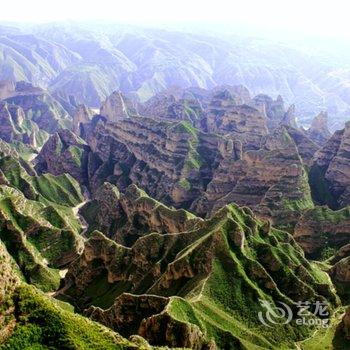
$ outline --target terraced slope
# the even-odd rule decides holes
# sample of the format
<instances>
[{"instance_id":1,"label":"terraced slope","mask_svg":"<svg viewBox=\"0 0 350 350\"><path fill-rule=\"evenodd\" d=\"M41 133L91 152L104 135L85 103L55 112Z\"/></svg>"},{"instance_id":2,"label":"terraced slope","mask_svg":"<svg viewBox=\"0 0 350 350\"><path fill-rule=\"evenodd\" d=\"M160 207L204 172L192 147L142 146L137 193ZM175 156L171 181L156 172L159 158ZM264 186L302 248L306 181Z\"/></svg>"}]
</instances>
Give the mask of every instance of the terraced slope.
<instances>
[{"instance_id":1,"label":"terraced slope","mask_svg":"<svg viewBox=\"0 0 350 350\"><path fill-rule=\"evenodd\" d=\"M0 193L0 238L18 265L26 281L46 291L54 290L59 286L60 278L60 269L62 269L75 259L82 248L82 240L79 234L81 230L81 224L75 216L73 208L83 200L78 183L68 175L64 175L57 177L49 174L41 176L37 176L30 166L22 160L7 156L0 159L1 178Z\"/></svg>"},{"instance_id":2,"label":"terraced slope","mask_svg":"<svg viewBox=\"0 0 350 350\"><path fill-rule=\"evenodd\" d=\"M103 326L73 313L68 304L60 303L45 295L34 287L23 283L24 278L15 262L0 239L0 320L0 350L41 349L61 349L65 348L86 349L143 349L150 348L130 342Z\"/></svg>"},{"instance_id":3,"label":"terraced slope","mask_svg":"<svg viewBox=\"0 0 350 350\"><path fill-rule=\"evenodd\" d=\"M177 207L188 207L196 196L200 195L210 178L212 172L222 158L233 156L233 142L221 136L213 134L205 134L194 128L187 122L179 122L175 123L140 117L126 118L114 123L104 121L102 118L96 117L91 123L84 125L85 140L92 150L89 167L90 171L89 177L90 187L93 193L105 181L113 182L123 189L132 182L145 189L154 197Z\"/></svg>"},{"instance_id":4,"label":"terraced slope","mask_svg":"<svg viewBox=\"0 0 350 350\"><path fill-rule=\"evenodd\" d=\"M347 122L344 129L336 131L332 136L315 155L310 172L310 182L314 200L320 204L325 204L334 209L339 209L344 207L350 203L350 195L349 191L350 177L350 168L349 161L350 153L349 149L350 131L350 123Z\"/></svg>"},{"instance_id":5,"label":"terraced slope","mask_svg":"<svg viewBox=\"0 0 350 350\"><path fill-rule=\"evenodd\" d=\"M56 175L68 173L89 189L93 195L105 181L115 184L123 191L129 185L133 183L149 192L151 196L169 205L190 210L203 217L208 216L216 209L232 202L248 206L264 217L273 220L274 224L284 229L292 230L301 212L314 206L310 193L308 177L308 168L312 162L312 158L318 146L311 141L303 130L282 124L267 135L266 125L257 140L254 127L249 131L234 131L223 128L220 135L213 132L204 132L194 127L190 121L161 118L155 119L137 116L125 117L121 105L115 106L115 95L103 112L114 120L112 121L102 116L96 116L91 120L87 117L80 124L79 131L86 144L67 130L63 130L52 136L42 149L37 159L36 169L40 173L50 172ZM238 117L231 110L223 119ZM228 102L231 107L231 97ZM244 135L237 137L236 133Z\"/></svg>"},{"instance_id":6,"label":"terraced slope","mask_svg":"<svg viewBox=\"0 0 350 350\"><path fill-rule=\"evenodd\" d=\"M0 82L0 138L10 144L25 160L31 160L48 139L51 133L55 132L61 128L67 128L72 126L72 118L59 102L41 88L35 87L28 83L22 82L13 83L7 82Z\"/></svg>"},{"instance_id":7,"label":"terraced slope","mask_svg":"<svg viewBox=\"0 0 350 350\"><path fill-rule=\"evenodd\" d=\"M272 219L275 224L290 229L302 210L314 207L311 197L306 170L302 159L299 154L298 147L284 126L280 126L264 139L261 149L254 151L248 151L242 154L242 158L238 160L227 158L221 162L212 179L208 185L205 194L191 206L194 211L201 214L209 212L231 202L248 206L264 217Z\"/></svg>"},{"instance_id":8,"label":"terraced slope","mask_svg":"<svg viewBox=\"0 0 350 350\"><path fill-rule=\"evenodd\" d=\"M205 349L215 344L220 349L233 349L241 346L283 349L292 346L293 342L306 337L311 330L292 326L277 326L272 331L261 325L256 316L261 308L257 299L266 299L272 302L283 301L295 309L297 300L327 300L336 304L337 298L326 274L316 265L307 261L302 251L289 234L272 228L268 223L258 220L249 209L229 205L216 212L211 219L193 222L194 226L178 233L164 230L164 226L154 225L154 216L165 223L167 219L159 216L158 203L134 188L130 189L134 203L153 202L147 216L139 212L139 205L128 208L133 215L128 215L126 221L144 234L130 247L125 247L106 237L103 233L95 231L86 243L83 255L72 263L65 278L63 287L58 293L59 298L72 302L81 310L91 306L85 313L126 336L136 333L143 336L152 344ZM120 231L115 230L115 239L119 240Z\"/></svg>"},{"instance_id":9,"label":"terraced slope","mask_svg":"<svg viewBox=\"0 0 350 350\"><path fill-rule=\"evenodd\" d=\"M153 231L163 233L177 233L191 229L199 224L202 220L194 215L182 209L170 209L161 203L149 197L144 191L139 189L134 185L129 186L125 192L121 194L117 188L109 183L104 183L98 191L94 199L86 203L79 211L88 225L88 234L96 230L104 232L108 237L125 246L132 246L139 237Z\"/></svg>"},{"instance_id":10,"label":"terraced slope","mask_svg":"<svg viewBox=\"0 0 350 350\"><path fill-rule=\"evenodd\" d=\"M82 185L87 185L87 165L89 148L83 140L67 129L62 129L51 135L48 140L41 149L35 160L35 168L38 173L45 174L62 175L69 174L77 180Z\"/></svg>"},{"instance_id":11,"label":"terraced slope","mask_svg":"<svg viewBox=\"0 0 350 350\"><path fill-rule=\"evenodd\" d=\"M306 253L310 256L317 259L324 258L329 258L344 246L350 243L350 208L348 207L337 211L333 211L326 206L318 207L306 211L299 220L294 230L294 237Z\"/></svg>"}]
</instances>

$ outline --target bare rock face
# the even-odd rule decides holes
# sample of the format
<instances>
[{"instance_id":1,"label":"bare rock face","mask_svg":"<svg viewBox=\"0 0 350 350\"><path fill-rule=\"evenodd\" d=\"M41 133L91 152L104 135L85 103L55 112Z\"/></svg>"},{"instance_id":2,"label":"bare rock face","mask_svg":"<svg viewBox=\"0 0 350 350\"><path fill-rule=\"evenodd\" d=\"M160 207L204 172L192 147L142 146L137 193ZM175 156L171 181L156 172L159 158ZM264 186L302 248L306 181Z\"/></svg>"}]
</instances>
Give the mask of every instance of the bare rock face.
<instances>
[{"instance_id":1,"label":"bare rock face","mask_svg":"<svg viewBox=\"0 0 350 350\"><path fill-rule=\"evenodd\" d=\"M313 158L316 152L320 147L310 139L306 133L301 129L297 127L297 128L290 126L285 126L286 130L297 146L298 152L303 161L305 165L310 166L312 165Z\"/></svg>"},{"instance_id":2,"label":"bare rock face","mask_svg":"<svg viewBox=\"0 0 350 350\"><path fill-rule=\"evenodd\" d=\"M130 185L124 193L120 194L118 188L106 182L97 192L94 199L83 207L80 212L89 225L89 231L99 230L105 233L108 237L125 246L132 246L138 238L151 232L156 232L161 234L170 233L176 233L192 229L202 220L182 209L178 210L170 209L149 197L145 192L139 189L134 185Z\"/></svg>"},{"instance_id":3,"label":"bare rock face","mask_svg":"<svg viewBox=\"0 0 350 350\"><path fill-rule=\"evenodd\" d=\"M31 121L37 124L39 128L49 133L53 133L62 127L71 127L71 118L66 110L62 106L61 104L45 91L43 89L35 87L28 83L20 82L16 84L15 93L10 97L6 98L5 101L12 105L20 106L24 111L26 119Z\"/></svg>"},{"instance_id":4,"label":"bare rock face","mask_svg":"<svg viewBox=\"0 0 350 350\"><path fill-rule=\"evenodd\" d=\"M14 82L12 81L0 81L0 100L2 100L12 96L15 94L15 90L16 86Z\"/></svg>"},{"instance_id":5,"label":"bare rock face","mask_svg":"<svg viewBox=\"0 0 350 350\"><path fill-rule=\"evenodd\" d=\"M206 114L206 122L207 130L210 132L223 134L235 140L239 140L242 144L244 149L259 149L263 137L268 133L265 116L258 110L247 105L242 105L238 106L229 99L225 99L221 94L217 94L213 99Z\"/></svg>"},{"instance_id":6,"label":"bare rock face","mask_svg":"<svg viewBox=\"0 0 350 350\"><path fill-rule=\"evenodd\" d=\"M133 295L128 293L124 293L118 297L110 308L105 310L93 306L86 310L85 314L91 318L127 337L131 334L139 334L139 328L143 319L159 313L163 312L169 302L169 298L153 295Z\"/></svg>"},{"instance_id":7,"label":"bare rock face","mask_svg":"<svg viewBox=\"0 0 350 350\"><path fill-rule=\"evenodd\" d=\"M143 320L139 332L141 336L149 340L149 343L153 345L159 345L164 344L172 348L187 348L197 350L216 350L218 349L214 341L208 341L203 333L197 325L190 324L186 322L182 322L177 320L165 312L161 314L155 315ZM161 334L159 331L160 329L164 330Z\"/></svg>"},{"instance_id":8,"label":"bare rock face","mask_svg":"<svg viewBox=\"0 0 350 350\"><path fill-rule=\"evenodd\" d=\"M37 147L41 147L48 137L48 134L56 131L62 127L66 128L70 126L71 118L61 105L55 99L42 89L35 87L28 83L22 82L8 85L6 82L1 85L5 91L6 98L0 102L0 138L7 142L18 144L20 142L32 147L25 147L34 151ZM8 89L12 92L7 94Z\"/></svg>"},{"instance_id":9,"label":"bare rock face","mask_svg":"<svg viewBox=\"0 0 350 350\"><path fill-rule=\"evenodd\" d=\"M94 198L88 203L81 208L79 212L85 219L89 226L89 233L96 229L102 231L108 236L114 236L116 228L116 221L121 217L120 208L120 193L117 187L107 182L101 186L95 194Z\"/></svg>"},{"instance_id":10,"label":"bare rock face","mask_svg":"<svg viewBox=\"0 0 350 350\"><path fill-rule=\"evenodd\" d=\"M280 125L280 124L283 119L285 115L285 109L284 102L281 96L280 96L275 100L268 96L263 94L260 94L253 98L252 105L260 109L267 117L267 125L269 130L271 131Z\"/></svg>"},{"instance_id":11,"label":"bare rock face","mask_svg":"<svg viewBox=\"0 0 350 350\"><path fill-rule=\"evenodd\" d=\"M91 307L84 312L93 320L97 321L110 328L127 337L131 334L136 334L148 340L151 345L165 345L171 347L178 347L202 350L216 350L215 342L208 342L198 326L183 322L177 320L166 312L166 308L170 301L170 298L152 295L142 295L138 296L126 293L123 293L108 310L102 310L101 308Z\"/></svg>"},{"instance_id":12,"label":"bare rock face","mask_svg":"<svg viewBox=\"0 0 350 350\"><path fill-rule=\"evenodd\" d=\"M21 139L21 125L23 122L23 111L18 108L17 113L12 109L14 115L14 119L11 114L9 105L5 102L0 102L0 138L7 142L12 142L17 139Z\"/></svg>"},{"instance_id":13,"label":"bare rock face","mask_svg":"<svg viewBox=\"0 0 350 350\"><path fill-rule=\"evenodd\" d=\"M192 201L201 194L212 175L213 169L215 169L223 158L235 156L233 142L218 135L202 133L185 122L172 123L143 117L123 118L117 123L107 122L97 118L84 128L85 139L96 159L96 167L89 175L90 188L94 192L106 181L116 184L123 191L131 182L144 189L153 197L177 207L188 208Z\"/></svg>"},{"instance_id":14,"label":"bare rock face","mask_svg":"<svg viewBox=\"0 0 350 350\"><path fill-rule=\"evenodd\" d=\"M142 106L140 110L140 114L147 117L159 118L182 121L183 120L191 120L191 114L194 109L201 109L200 104L193 100L187 100L177 99L174 95L167 93L163 93L156 95L150 99Z\"/></svg>"},{"instance_id":15,"label":"bare rock face","mask_svg":"<svg viewBox=\"0 0 350 350\"><path fill-rule=\"evenodd\" d=\"M250 207L265 218L273 219L275 224L293 222L298 218L298 210L313 207L305 169L296 145L284 127L280 127L266 138L261 149L257 151L248 151L243 154L242 159L237 161L231 160L223 161L214 174L213 179L208 185L205 196L192 205L192 209L196 212L203 214L231 202Z\"/></svg>"},{"instance_id":16,"label":"bare rock face","mask_svg":"<svg viewBox=\"0 0 350 350\"><path fill-rule=\"evenodd\" d=\"M333 209L341 208L350 203L350 123L347 123L344 129L336 132L333 135L319 151L315 154L313 163L310 172L310 181L312 188L314 199L321 204L327 204Z\"/></svg>"},{"instance_id":17,"label":"bare rock face","mask_svg":"<svg viewBox=\"0 0 350 350\"><path fill-rule=\"evenodd\" d=\"M329 270L329 274L335 286L339 295L346 300L349 300L350 292L350 256L346 256L348 257L342 259L338 262Z\"/></svg>"},{"instance_id":18,"label":"bare rock face","mask_svg":"<svg viewBox=\"0 0 350 350\"><path fill-rule=\"evenodd\" d=\"M19 158L19 156L16 150L7 143L4 140L0 139L0 156L1 158L9 156L12 158Z\"/></svg>"},{"instance_id":19,"label":"bare rock face","mask_svg":"<svg viewBox=\"0 0 350 350\"><path fill-rule=\"evenodd\" d=\"M319 115L314 118L310 127L307 131L307 133L311 140L312 140L319 145L322 146L327 142L332 135L331 134L328 128L328 116L327 112L321 112Z\"/></svg>"},{"instance_id":20,"label":"bare rock face","mask_svg":"<svg viewBox=\"0 0 350 350\"><path fill-rule=\"evenodd\" d=\"M284 300L322 300L326 297L335 302L335 298L329 285L319 283L312 274L312 268L293 238L285 232L275 230L268 223L257 220L251 210L231 204L216 212L210 219L198 221L192 228L186 227L180 232L162 232L165 228L158 228L161 232L154 232L154 216L151 212L142 214L142 220L131 219L136 229L150 228L148 233L139 237L130 248L119 244L96 230L86 242L84 251L70 266L58 295L68 298L80 311L87 308L87 315L127 336L135 334L145 337L151 345L177 347L187 347L195 349L228 349L240 347L249 336L249 341L261 341L264 345L269 343L251 334L242 334L241 330L223 330L218 326L208 323L207 315L217 312L225 319L237 314L244 325L259 324L255 317L246 322L247 312L259 297L278 296ZM213 327L219 333L208 340L207 332ZM293 254L293 260L286 265L283 260ZM139 207L141 198L132 201ZM123 226L123 218L117 222ZM132 194L137 194L132 187Z\"/></svg>"},{"instance_id":21,"label":"bare rock face","mask_svg":"<svg viewBox=\"0 0 350 350\"><path fill-rule=\"evenodd\" d=\"M215 87L214 86L213 93L212 94L216 95L220 94L223 96L225 96L232 101L235 101L236 105L241 105L249 103L251 100L250 92L249 91L245 86L241 85L236 85L232 86L228 85L220 85Z\"/></svg>"},{"instance_id":22,"label":"bare rock face","mask_svg":"<svg viewBox=\"0 0 350 350\"><path fill-rule=\"evenodd\" d=\"M350 308L347 308L347 309L340 325L341 327L341 329L344 335L347 340L350 340Z\"/></svg>"},{"instance_id":23,"label":"bare rock face","mask_svg":"<svg viewBox=\"0 0 350 350\"><path fill-rule=\"evenodd\" d=\"M73 116L73 132L78 135L80 136L81 126L81 124L88 123L91 119L93 114L91 110L89 109L84 105L79 105L76 109L76 110Z\"/></svg>"},{"instance_id":24,"label":"bare rock face","mask_svg":"<svg viewBox=\"0 0 350 350\"><path fill-rule=\"evenodd\" d=\"M316 207L305 212L302 215L295 227L294 232L294 237L308 255L314 258L320 258L325 250L331 248L335 250L339 249L337 260L340 260L339 256L346 257L346 251L340 249L350 241L350 212L348 207L336 212L334 212L325 206L323 207Z\"/></svg>"},{"instance_id":25,"label":"bare rock face","mask_svg":"<svg viewBox=\"0 0 350 350\"><path fill-rule=\"evenodd\" d=\"M344 258L350 256L350 244L345 244L347 245L342 246L334 255L331 259L330 262L332 264L334 264L338 262Z\"/></svg>"},{"instance_id":26,"label":"bare rock face","mask_svg":"<svg viewBox=\"0 0 350 350\"><path fill-rule=\"evenodd\" d=\"M32 85L32 84L25 81L20 81L15 83L15 91L14 95L16 96L25 95L42 95L45 91L45 90L37 86Z\"/></svg>"},{"instance_id":27,"label":"bare rock face","mask_svg":"<svg viewBox=\"0 0 350 350\"><path fill-rule=\"evenodd\" d=\"M208 215L220 206L233 202L248 206L256 210L265 218L278 219L282 222L296 222L300 210L312 207L304 165L309 165L317 147L304 132L289 125L276 128L269 136L266 124L266 115L256 107L237 104L242 101L229 89L220 89L211 92L191 91L192 100L179 98L172 94L165 94L150 100L148 106L150 115L153 109L157 118L142 117L134 116L130 118L120 112L122 107L122 96L116 93L111 96L109 102L111 107L113 101L119 106L118 121L109 121L114 117L96 116L88 123L81 123L81 132L91 151L87 157L87 165L83 171L93 197L104 182L114 183L123 192L132 183L145 190L151 196L167 204L192 210L202 216ZM275 101L280 109L273 107L274 102L267 99L270 116L281 118L286 114L293 115L293 108L285 113L282 99ZM196 101L202 105L197 121L191 119L190 114L184 101ZM179 103L186 108L179 112L169 113L169 106ZM186 117L181 113L186 109ZM74 177L79 176L75 170ZM283 115L278 113L283 109Z\"/></svg>"},{"instance_id":28,"label":"bare rock face","mask_svg":"<svg viewBox=\"0 0 350 350\"><path fill-rule=\"evenodd\" d=\"M286 112L283 117L280 124L288 127L289 126L296 129L298 128L296 120L296 116L295 105L291 105Z\"/></svg>"},{"instance_id":29,"label":"bare rock face","mask_svg":"<svg viewBox=\"0 0 350 350\"><path fill-rule=\"evenodd\" d=\"M123 94L121 92L115 91L105 100L100 109L100 114L105 117L112 122L116 122L120 119L125 118L129 118L130 116L137 115L136 109L133 105L132 101Z\"/></svg>"},{"instance_id":30,"label":"bare rock face","mask_svg":"<svg viewBox=\"0 0 350 350\"><path fill-rule=\"evenodd\" d=\"M0 138L6 142L12 143L21 142L29 145L33 147L37 147L37 139L36 134L39 128L35 124L28 120L22 108L16 105L5 102L0 102ZM41 136L43 136L45 132L41 132Z\"/></svg>"},{"instance_id":31,"label":"bare rock face","mask_svg":"<svg viewBox=\"0 0 350 350\"><path fill-rule=\"evenodd\" d=\"M249 92L244 87L240 86L233 87L227 86L219 86L212 90L205 93L198 92L193 89L187 89L175 95L168 92L154 96L141 107L140 114L145 116L166 119L187 121L200 130L224 135L236 141L240 141L245 149L258 149L262 138L267 134L266 117L262 112L253 106L246 105L250 102Z\"/></svg>"},{"instance_id":32,"label":"bare rock face","mask_svg":"<svg viewBox=\"0 0 350 350\"><path fill-rule=\"evenodd\" d=\"M317 148L301 130L282 126L269 136L254 131L245 133L242 128L240 134L249 136L236 137L234 131L228 132L228 136L219 136L215 119L210 127L214 133L204 133L196 129L188 122L171 122L143 117L137 117L120 119L118 123L112 123L104 120L100 117L96 117L89 123L84 125L85 140L91 149L94 160L88 175L90 188L94 194L105 181L115 183L123 192L131 182L146 190L153 197L173 206L189 208L203 217L223 205L233 202L251 207L266 218L280 218L281 222L288 220L295 221L298 215L298 211L312 207L312 203L304 165L309 163L314 152ZM245 114L232 114L232 118L250 119ZM247 150L247 147L257 147L258 142L262 144L260 150ZM231 123L220 125L221 133ZM246 105L243 110L257 111ZM222 122L231 118L227 116L220 119ZM238 109L229 103L231 111Z\"/></svg>"},{"instance_id":33,"label":"bare rock face","mask_svg":"<svg viewBox=\"0 0 350 350\"><path fill-rule=\"evenodd\" d=\"M0 241L0 307L0 343L3 343L6 338L10 335L14 328L16 322L13 316L14 306L9 302L15 289L20 283L20 276L16 273L16 269L15 264L12 258L6 249L1 240Z\"/></svg>"},{"instance_id":34,"label":"bare rock face","mask_svg":"<svg viewBox=\"0 0 350 350\"><path fill-rule=\"evenodd\" d=\"M35 161L36 163L35 169L41 174L48 172L54 175L60 175L66 173L70 174L72 176L82 184L86 184L87 180L86 176L87 156L88 158L89 147L84 143L85 142L67 129L63 129L50 136L49 140L45 143Z\"/></svg>"}]
</instances>

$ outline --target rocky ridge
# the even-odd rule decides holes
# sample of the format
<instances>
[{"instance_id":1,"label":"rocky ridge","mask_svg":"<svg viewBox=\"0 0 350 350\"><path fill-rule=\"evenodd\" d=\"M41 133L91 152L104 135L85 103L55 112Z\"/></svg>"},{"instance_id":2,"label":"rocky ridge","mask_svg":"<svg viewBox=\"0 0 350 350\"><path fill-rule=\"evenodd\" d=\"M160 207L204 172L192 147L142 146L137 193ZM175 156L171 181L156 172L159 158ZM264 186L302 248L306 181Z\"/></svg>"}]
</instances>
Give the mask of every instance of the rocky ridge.
<instances>
[{"instance_id":1,"label":"rocky ridge","mask_svg":"<svg viewBox=\"0 0 350 350\"><path fill-rule=\"evenodd\" d=\"M313 207L305 168L302 160L298 152L297 146L289 134L285 127L281 126L265 139L261 150L244 152L241 159L223 161L218 168L209 184L205 193L191 208L196 212L203 213L214 210L227 203L233 202L242 205L249 206L263 217L272 219L275 224L291 224L299 216L299 211Z\"/></svg>"},{"instance_id":2,"label":"rocky ridge","mask_svg":"<svg viewBox=\"0 0 350 350\"><path fill-rule=\"evenodd\" d=\"M314 118L309 129L308 128L307 133L311 140L312 140L318 144L318 145L322 146L328 141L331 136L331 134L328 128L328 114L325 112L321 112L319 115Z\"/></svg>"},{"instance_id":3,"label":"rocky ridge","mask_svg":"<svg viewBox=\"0 0 350 350\"><path fill-rule=\"evenodd\" d=\"M310 172L310 181L313 192L314 199L321 204L327 204L333 209L338 209L350 204L349 184L350 184L349 174L350 164L349 166L350 144L350 125L348 122L344 129L335 132L333 135L320 150L316 152Z\"/></svg>"},{"instance_id":4,"label":"rocky ridge","mask_svg":"<svg viewBox=\"0 0 350 350\"><path fill-rule=\"evenodd\" d=\"M82 310L92 305L85 313L127 337L134 332L145 337L152 345L185 346L196 349L214 349L214 340L218 348L233 347L248 341L265 346L273 346L274 342L283 342L287 339L279 338L276 331L259 339L249 332L243 331L245 322L250 322L250 329L260 326L251 319L244 317L245 307L257 307L255 297L270 296L277 297L291 305L300 298L326 298L336 303L336 299L327 281L326 275L320 280L316 273L317 267L307 262L302 252L290 235L274 229L268 223L257 220L248 208L241 209L234 205L230 205L215 213L211 219L188 222L187 231L175 232L163 232L167 218L162 218L164 225L152 226L153 214L133 224L144 234L130 247L123 246L108 238L100 232L94 231L86 243L84 252L69 268L63 287L57 296L67 298ZM217 311L230 318L228 310L234 310L242 325L236 324L239 330L224 325L207 323L206 318ZM133 196L136 203L143 199L144 193L132 186L125 196ZM132 210L135 214L131 217L139 217L139 208L137 204ZM287 266L282 261L290 258L292 253L293 262ZM207 338L204 334L214 334L213 339ZM159 333L159 326L168 331ZM120 230L114 239L119 240ZM221 309L223 302L227 310Z\"/></svg>"},{"instance_id":5,"label":"rocky ridge","mask_svg":"<svg viewBox=\"0 0 350 350\"><path fill-rule=\"evenodd\" d=\"M350 215L347 207L337 212L314 204L309 185L315 200L315 165L342 161L346 165L347 129L337 132L320 151L307 132L296 125L293 107L285 111L281 97L275 101L264 96L252 100L244 88L225 86L208 91L200 89L173 89L155 117L137 116L135 101L116 93L108 100L100 115L92 116L88 108L79 105L72 119L73 131L59 129L51 134L35 159L23 159L15 144L27 117L22 107L4 103L4 114L13 130L10 142L0 141L0 242L10 258L5 264L12 263L21 279L46 292L55 293L59 307L71 308L70 303L81 313L130 339L131 343L105 328L116 344L147 349L159 346L215 349L259 346L265 348L293 347L295 342L310 335L311 329L280 325L272 332L263 327L256 317L261 308L257 300L283 301L294 310L298 300L327 301L334 306L339 305L334 287L345 305L348 299L350 249L347 228ZM13 298L36 301L30 309L18 308L16 314L53 311L52 300L38 296L36 290L15 282ZM10 316L5 338L19 337L14 328L27 325ZM337 185L331 177L323 181L330 189ZM321 263L308 261L298 243L310 258L325 260ZM73 314L59 312L59 317L70 321ZM148 105L150 114L160 101L155 100ZM295 235L295 240L287 233L275 228L286 229ZM328 197L335 201L334 193L329 190ZM338 329L347 327L346 318ZM82 198L80 185L88 197ZM46 310L41 309L39 303L44 303ZM174 108L163 108L170 103ZM326 268L333 282L327 277ZM345 179L341 185L346 189Z\"/></svg>"}]
</instances>

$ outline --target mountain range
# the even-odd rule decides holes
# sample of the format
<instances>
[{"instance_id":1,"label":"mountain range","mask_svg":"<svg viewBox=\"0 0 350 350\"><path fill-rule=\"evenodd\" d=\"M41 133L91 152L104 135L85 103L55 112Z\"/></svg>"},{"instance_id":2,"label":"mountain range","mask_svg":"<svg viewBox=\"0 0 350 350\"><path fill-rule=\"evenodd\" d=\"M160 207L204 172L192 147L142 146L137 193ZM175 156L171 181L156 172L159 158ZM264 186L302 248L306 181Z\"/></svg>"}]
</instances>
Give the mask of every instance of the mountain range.
<instances>
[{"instance_id":1,"label":"mountain range","mask_svg":"<svg viewBox=\"0 0 350 350\"><path fill-rule=\"evenodd\" d=\"M306 126L311 124L312 117L322 111L326 111L330 114L329 127L333 130L342 127L349 116L350 92L349 94L350 71L343 54L330 48L321 54L306 51L303 46L238 35L202 34L111 24L96 23L92 24L57 23L53 24L27 26L18 24L0 27L0 80L25 81L49 90L56 97L68 101L75 100L77 104L84 103L90 107L98 108L103 100L115 90L130 94L142 102L175 85L181 88L196 87L208 89L225 84L246 86L252 95L263 93L275 98L279 95L289 104L295 104L299 123Z\"/></svg>"},{"instance_id":2,"label":"mountain range","mask_svg":"<svg viewBox=\"0 0 350 350\"><path fill-rule=\"evenodd\" d=\"M349 295L350 273L350 123L331 134L328 128L329 115L324 112L314 115L308 130L297 124L297 110L280 96L254 95L244 86L219 85L209 89L198 87L169 87L143 102L130 92L115 91L105 98L97 110L78 103L78 97L70 97L21 81L16 83L6 80L0 86L0 349L188 349L205 350L228 349L299 349L306 350L350 348L350 318ZM264 324L261 319L267 305L274 318L271 325ZM301 302L310 306L305 312L302 325L297 323ZM327 314L320 315L316 305L327 305ZM292 313L290 320L281 310L281 305Z\"/></svg>"}]
</instances>

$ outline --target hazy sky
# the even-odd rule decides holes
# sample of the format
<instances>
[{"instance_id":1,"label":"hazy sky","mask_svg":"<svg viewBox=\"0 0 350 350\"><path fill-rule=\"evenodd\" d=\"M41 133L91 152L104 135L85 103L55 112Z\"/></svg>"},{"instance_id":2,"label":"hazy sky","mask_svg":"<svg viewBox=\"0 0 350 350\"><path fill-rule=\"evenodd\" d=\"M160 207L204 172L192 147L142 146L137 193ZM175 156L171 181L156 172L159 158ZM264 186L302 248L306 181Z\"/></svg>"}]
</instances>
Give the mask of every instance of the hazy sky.
<instances>
[{"instance_id":1,"label":"hazy sky","mask_svg":"<svg viewBox=\"0 0 350 350\"><path fill-rule=\"evenodd\" d=\"M66 20L80 20L102 19L144 24L154 24L172 22L216 22L230 24L236 27L240 24L268 30L280 30L299 33L350 37L349 23L350 9L350 0L344 0L255 0L169 0L21 0L1 0L0 20L5 21L36 22L44 22Z\"/></svg>"}]
</instances>

